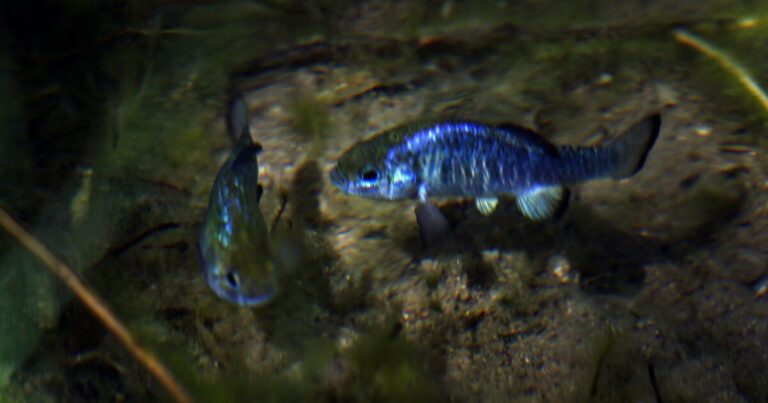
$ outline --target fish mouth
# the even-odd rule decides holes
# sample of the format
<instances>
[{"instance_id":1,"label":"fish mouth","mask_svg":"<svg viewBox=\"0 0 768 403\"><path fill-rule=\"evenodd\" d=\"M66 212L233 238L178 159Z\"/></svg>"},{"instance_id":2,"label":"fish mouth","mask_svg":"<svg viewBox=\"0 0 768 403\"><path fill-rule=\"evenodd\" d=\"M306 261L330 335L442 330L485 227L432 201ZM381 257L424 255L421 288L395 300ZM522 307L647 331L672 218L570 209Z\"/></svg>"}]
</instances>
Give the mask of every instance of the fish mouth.
<instances>
[{"instance_id":1,"label":"fish mouth","mask_svg":"<svg viewBox=\"0 0 768 403\"><path fill-rule=\"evenodd\" d=\"M243 306L254 306L266 304L272 300L277 293L277 285L272 281L262 284L247 283L237 288L235 288L228 284L225 278L212 272L207 272L207 281L211 289L221 298L233 303Z\"/></svg>"},{"instance_id":2,"label":"fish mouth","mask_svg":"<svg viewBox=\"0 0 768 403\"><path fill-rule=\"evenodd\" d=\"M335 167L330 173L330 180L333 185L343 191L347 193L347 189L346 182L344 175L340 171L338 167Z\"/></svg>"},{"instance_id":3,"label":"fish mouth","mask_svg":"<svg viewBox=\"0 0 768 403\"><path fill-rule=\"evenodd\" d=\"M266 304L274 298L277 292L276 289L267 287L265 288L256 288L239 291L232 290L215 283L209 283L213 291L221 298L242 306L254 306Z\"/></svg>"}]
</instances>

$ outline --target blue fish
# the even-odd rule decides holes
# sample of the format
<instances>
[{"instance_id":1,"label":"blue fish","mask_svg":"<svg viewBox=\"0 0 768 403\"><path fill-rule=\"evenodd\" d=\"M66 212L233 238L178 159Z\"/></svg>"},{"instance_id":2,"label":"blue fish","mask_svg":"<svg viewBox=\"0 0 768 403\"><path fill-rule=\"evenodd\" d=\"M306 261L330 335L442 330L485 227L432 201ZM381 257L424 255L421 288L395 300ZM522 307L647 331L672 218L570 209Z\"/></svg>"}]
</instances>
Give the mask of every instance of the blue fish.
<instances>
[{"instance_id":1,"label":"blue fish","mask_svg":"<svg viewBox=\"0 0 768 403\"><path fill-rule=\"evenodd\" d=\"M564 205L567 193L566 186L598 178L625 178L633 175L641 169L659 134L661 123L660 115L654 114L641 120L616 139L595 147L584 147L552 144L535 132L521 127L506 125L490 125L477 122L455 120L410 124L391 129L353 146L344 153L331 173L331 183L347 194L383 200L418 199L426 203L430 197L463 197L474 198L479 211L484 214L492 214L501 195L514 196L521 213L533 220L542 220L553 217Z\"/></svg>"},{"instance_id":2,"label":"blue fish","mask_svg":"<svg viewBox=\"0 0 768 403\"><path fill-rule=\"evenodd\" d=\"M208 207L199 237L199 249L207 281L216 294L225 299L241 305L259 305L270 301L277 293L276 269L270 247L268 229L258 205L263 192L258 182L258 167L257 156L262 147L252 141L247 122L247 107L243 99L237 96L230 106L228 125L232 130L240 130L239 137L230 156L218 172L212 188Z\"/></svg>"}]
</instances>

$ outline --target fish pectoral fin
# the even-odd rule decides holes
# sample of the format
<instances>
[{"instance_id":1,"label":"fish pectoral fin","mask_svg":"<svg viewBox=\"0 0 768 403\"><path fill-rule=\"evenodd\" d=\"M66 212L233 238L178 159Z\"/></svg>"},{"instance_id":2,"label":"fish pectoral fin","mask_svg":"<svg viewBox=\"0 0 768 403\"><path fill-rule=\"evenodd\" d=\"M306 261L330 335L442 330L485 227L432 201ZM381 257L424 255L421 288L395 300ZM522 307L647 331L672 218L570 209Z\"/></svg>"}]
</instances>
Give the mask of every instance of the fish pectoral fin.
<instances>
[{"instance_id":1,"label":"fish pectoral fin","mask_svg":"<svg viewBox=\"0 0 768 403\"><path fill-rule=\"evenodd\" d=\"M477 210L483 215L489 215L493 213L498 205L499 201L498 198L476 198L475 203Z\"/></svg>"},{"instance_id":2,"label":"fish pectoral fin","mask_svg":"<svg viewBox=\"0 0 768 403\"><path fill-rule=\"evenodd\" d=\"M525 193L519 194L516 200L518 207L525 216L534 221L542 221L553 217L563 210L567 202L568 190L561 186L554 186L550 187L541 187Z\"/></svg>"},{"instance_id":3,"label":"fish pectoral fin","mask_svg":"<svg viewBox=\"0 0 768 403\"><path fill-rule=\"evenodd\" d=\"M422 184L418 187L417 196L420 202L424 203L428 203L428 190L425 184Z\"/></svg>"}]
</instances>

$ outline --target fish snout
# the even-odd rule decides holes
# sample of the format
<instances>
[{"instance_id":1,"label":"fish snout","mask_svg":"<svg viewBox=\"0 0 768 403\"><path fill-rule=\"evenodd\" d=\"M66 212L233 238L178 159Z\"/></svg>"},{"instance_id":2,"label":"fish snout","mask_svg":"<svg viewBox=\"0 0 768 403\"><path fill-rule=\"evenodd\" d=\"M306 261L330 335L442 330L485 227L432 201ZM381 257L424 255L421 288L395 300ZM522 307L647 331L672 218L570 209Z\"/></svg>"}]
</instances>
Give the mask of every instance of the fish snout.
<instances>
[{"instance_id":1,"label":"fish snout","mask_svg":"<svg viewBox=\"0 0 768 403\"><path fill-rule=\"evenodd\" d=\"M341 172L337 165L330 173L330 180L333 185L341 190L346 190L346 180L344 176Z\"/></svg>"}]
</instances>

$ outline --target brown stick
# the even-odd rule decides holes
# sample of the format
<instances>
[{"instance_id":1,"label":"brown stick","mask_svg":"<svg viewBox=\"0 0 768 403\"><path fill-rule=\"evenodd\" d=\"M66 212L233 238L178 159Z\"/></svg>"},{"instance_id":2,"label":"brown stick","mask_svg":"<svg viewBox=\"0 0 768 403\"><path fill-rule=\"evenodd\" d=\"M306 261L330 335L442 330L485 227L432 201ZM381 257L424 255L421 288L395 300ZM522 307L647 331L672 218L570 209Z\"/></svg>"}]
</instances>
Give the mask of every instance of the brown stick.
<instances>
[{"instance_id":1,"label":"brown stick","mask_svg":"<svg viewBox=\"0 0 768 403\"><path fill-rule=\"evenodd\" d=\"M168 369L152 355L142 348L96 293L90 289L78 276L73 270L60 260L37 239L22 228L5 210L0 207L0 225L18 241L40 259L75 295L130 352L162 385L175 401L182 403L192 402L191 398L180 384L173 377Z\"/></svg>"}]
</instances>

